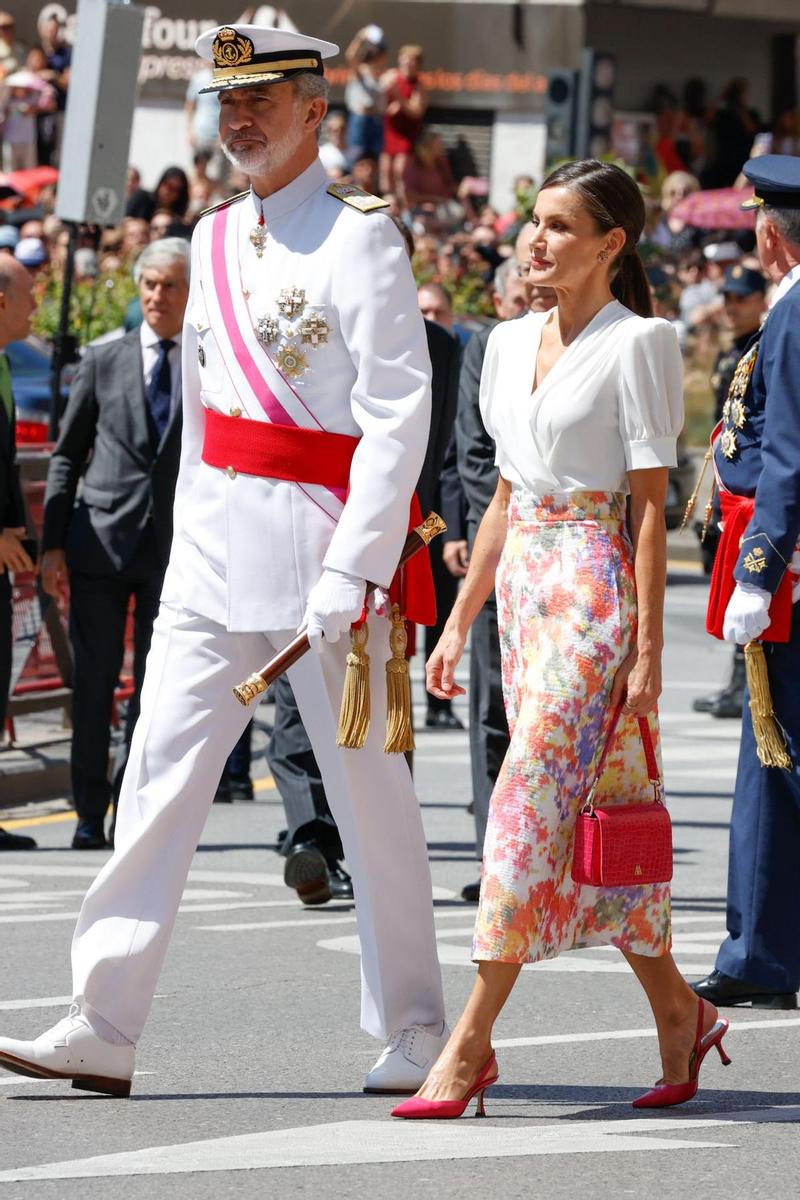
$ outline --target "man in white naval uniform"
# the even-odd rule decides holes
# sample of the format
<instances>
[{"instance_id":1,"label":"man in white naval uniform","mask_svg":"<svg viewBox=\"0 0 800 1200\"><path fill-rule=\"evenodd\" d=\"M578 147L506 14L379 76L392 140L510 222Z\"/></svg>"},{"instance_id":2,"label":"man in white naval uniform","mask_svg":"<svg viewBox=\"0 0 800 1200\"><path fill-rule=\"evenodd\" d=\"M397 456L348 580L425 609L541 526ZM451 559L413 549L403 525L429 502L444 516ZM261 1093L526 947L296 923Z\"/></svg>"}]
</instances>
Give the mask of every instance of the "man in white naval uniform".
<instances>
[{"instance_id":1,"label":"man in white naval uniform","mask_svg":"<svg viewBox=\"0 0 800 1200\"><path fill-rule=\"evenodd\" d=\"M115 852L86 895L73 941L74 1003L69 1016L31 1043L0 1037L0 1065L22 1074L71 1079L75 1087L127 1096L134 1065L134 1051L148 1014L188 871L225 759L252 715L232 698L231 689L307 625L313 649L290 670L291 682L325 782L353 880L362 958L362 1028L388 1043L365 1083L373 1091L417 1090L447 1038L435 941L430 877L420 813L405 758L382 751L386 708L383 664L390 656L387 618L370 616L372 724L363 750L337 749L336 736L351 624L362 613L367 579L388 589L407 533L410 501L425 453L430 413L430 370L424 330L402 239L390 219L363 193L332 194L317 154L317 130L327 108L321 60L338 52L334 45L284 31L241 25L209 31L198 40L198 54L214 63L213 89L221 95L220 131L226 155L252 180L252 190L203 216L193 238L191 286L183 337L183 442L175 508L175 535L119 806ZM264 435L302 439L301 459L317 460L306 472L293 461L282 474L248 466L247 441ZM348 480L328 478L330 436L354 447Z\"/></svg>"}]
</instances>

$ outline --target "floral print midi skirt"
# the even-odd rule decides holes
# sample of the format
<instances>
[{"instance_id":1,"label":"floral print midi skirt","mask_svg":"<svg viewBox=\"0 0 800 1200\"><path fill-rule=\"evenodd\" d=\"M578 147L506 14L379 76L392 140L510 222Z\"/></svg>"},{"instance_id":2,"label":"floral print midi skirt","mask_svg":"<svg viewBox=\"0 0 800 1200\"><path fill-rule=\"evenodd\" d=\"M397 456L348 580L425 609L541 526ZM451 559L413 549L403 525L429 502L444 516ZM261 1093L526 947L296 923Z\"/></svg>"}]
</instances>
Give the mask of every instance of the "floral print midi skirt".
<instances>
[{"instance_id":1,"label":"floral print midi skirt","mask_svg":"<svg viewBox=\"0 0 800 1200\"><path fill-rule=\"evenodd\" d=\"M571 869L576 815L591 785L609 715L609 698L615 672L635 644L637 615L631 546L625 527L625 497L615 493L583 492L539 497L515 488L511 499L508 531L496 581L505 706L512 740L492 796L484 853L481 893L473 949L473 959L522 963L555 957L562 950L609 943L639 955L660 956L670 949L670 890L667 884L622 888L592 888L572 882ZM653 800L637 720L622 714L594 801L599 804L644 802ZM651 732L660 764L657 717L650 715Z\"/></svg>"}]
</instances>

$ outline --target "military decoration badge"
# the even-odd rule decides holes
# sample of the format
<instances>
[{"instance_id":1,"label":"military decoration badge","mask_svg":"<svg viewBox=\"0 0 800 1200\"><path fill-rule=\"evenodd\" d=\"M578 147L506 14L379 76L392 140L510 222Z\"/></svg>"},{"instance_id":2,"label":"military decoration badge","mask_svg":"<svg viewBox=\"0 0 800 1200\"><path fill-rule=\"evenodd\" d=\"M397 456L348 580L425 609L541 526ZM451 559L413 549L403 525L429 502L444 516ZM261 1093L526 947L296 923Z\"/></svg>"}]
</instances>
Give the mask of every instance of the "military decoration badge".
<instances>
[{"instance_id":1,"label":"military decoration badge","mask_svg":"<svg viewBox=\"0 0 800 1200\"><path fill-rule=\"evenodd\" d=\"M251 230L249 237L250 241L254 248L259 259L263 256L264 249L266 245L267 236L266 225L263 210L263 201L261 207L256 227Z\"/></svg>"},{"instance_id":2,"label":"military decoration badge","mask_svg":"<svg viewBox=\"0 0 800 1200\"><path fill-rule=\"evenodd\" d=\"M303 343L308 344L315 348L322 344L327 343L330 330L328 323L322 313L313 312L304 317L300 324L299 331Z\"/></svg>"},{"instance_id":3,"label":"military decoration badge","mask_svg":"<svg viewBox=\"0 0 800 1200\"><path fill-rule=\"evenodd\" d=\"M298 378L304 374L308 366L305 354L294 345L290 344L281 348L276 355L276 363L280 371L289 378Z\"/></svg>"},{"instance_id":4,"label":"military decoration badge","mask_svg":"<svg viewBox=\"0 0 800 1200\"><path fill-rule=\"evenodd\" d=\"M270 344L277 340L280 334L280 326L277 318L269 314L258 319L255 328L256 335L260 341L266 345Z\"/></svg>"},{"instance_id":5,"label":"military decoration badge","mask_svg":"<svg viewBox=\"0 0 800 1200\"><path fill-rule=\"evenodd\" d=\"M744 429L748 419L748 410L744 402L756 361L758 349L757 344L740 360L734 373L723 409L723 429L721 441L721 449L725 459L732 460L738 452L737 433Z\"/></svg>"},{"instance_id":6,"label":"military decoration badge","mask_svg":"<svg viewBox=\"0 0 800 1200\"><path fill-rule=\"evenodd\" d=\"M280 290L277 304L278 308L284 317L291 320L300 314L303 310L305 306L305 291L297 287L291 287Z\"/></svg>"}]
</instances>

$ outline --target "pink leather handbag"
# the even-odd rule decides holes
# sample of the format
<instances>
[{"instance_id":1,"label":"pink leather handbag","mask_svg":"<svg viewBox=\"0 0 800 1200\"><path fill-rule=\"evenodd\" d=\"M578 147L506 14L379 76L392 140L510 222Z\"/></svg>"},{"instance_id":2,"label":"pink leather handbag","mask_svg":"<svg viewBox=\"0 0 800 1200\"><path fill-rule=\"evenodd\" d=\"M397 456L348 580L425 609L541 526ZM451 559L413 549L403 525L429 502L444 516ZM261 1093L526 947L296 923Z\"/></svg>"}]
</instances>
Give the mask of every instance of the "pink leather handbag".
<instances>
[{"instance_id":1,"label":"pink leather handbag","mask_svg":"<svg viewBox=\"0 0 800 1200\"><path fill-rule=\"evenodd\" d=\"M620 705L614 712L592 786L577 818L571 876L575 882L592 886L620 887L669 882L673 873L672 834L671 821L663 800L663 791L647 718L639 716L638 721L650 781L654 790L655 801L623 805L595 806L594 796L622 710Z\"/></svg>"}]
</instances>

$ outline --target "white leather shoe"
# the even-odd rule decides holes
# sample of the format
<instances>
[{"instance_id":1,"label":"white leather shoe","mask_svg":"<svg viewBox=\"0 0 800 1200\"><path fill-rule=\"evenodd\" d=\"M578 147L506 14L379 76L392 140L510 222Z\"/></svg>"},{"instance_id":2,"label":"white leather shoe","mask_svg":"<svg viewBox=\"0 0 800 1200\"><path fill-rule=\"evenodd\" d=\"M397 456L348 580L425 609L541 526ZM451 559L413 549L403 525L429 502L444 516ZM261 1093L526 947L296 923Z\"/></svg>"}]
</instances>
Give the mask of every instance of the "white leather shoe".
<instances>
[{"instance_id":1,"label":"white leather shoe","mask_svg":"<svg viewBox=\"0 0 800 1200\"><path fill-rule=\"evenodd\" d=\"M68 1015L34 1041L0 1038L0 1066L8 1071L33 1078L70 1079L74 1088L101 1093L116 1097L126 1097L130 1094L136 1048L132 1044L114 1045L100 1039L75 1003Z\"/></svg>"},{"instance_id":2,"label":"white leather shoe","mask_svg":"<svg viewBox=\"0 0 800 1200\"><path fill-rule=\"evenodd\" d=\"M392 1035L378 1059L366 1077L363 1092L385 1094L412 1094L419 1089L444 1048L450 1036L450 1030L443 1021L440 1033L432 1032L430 1027L416 1025L396 1031Z\"/></svg>"}]
</instances>

